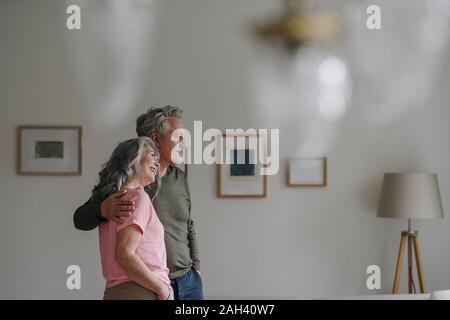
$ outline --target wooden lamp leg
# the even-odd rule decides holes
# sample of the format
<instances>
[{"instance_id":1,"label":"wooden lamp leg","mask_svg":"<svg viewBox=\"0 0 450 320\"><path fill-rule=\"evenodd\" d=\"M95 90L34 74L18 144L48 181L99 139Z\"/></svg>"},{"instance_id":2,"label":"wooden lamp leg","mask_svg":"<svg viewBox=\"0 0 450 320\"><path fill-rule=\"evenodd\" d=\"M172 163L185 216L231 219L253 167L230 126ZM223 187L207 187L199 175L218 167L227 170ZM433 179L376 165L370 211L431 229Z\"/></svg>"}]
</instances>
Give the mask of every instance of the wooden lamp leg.
<instances>
[{"instance_id":1,"label":"wooden lamp leg","mask_svg":"<svg viewBox=\"0 0 450 320\"><path fill-rule=\"evenodd\" d=\"M398 293L399 285L400 285L401 271L403 260L404 253L405 249L405 245L408 238L408 233L406 232L402 232L400 246L398 256L396 268L396 270L394 282L393 289L392 293L394 294Z\"/></svg>"},{"instance_id":2,"label":"wooden lamp leg","mask_svg":"<svg viewBox=\"0 0 450 320\"><path fill-rule=\"evenodd\" d=\"M408 231L407 245L408 257L408 292L409 294L413 293L413 266L412 262L413 256L412 258L413 253L412 252L413 248L412 239L412 233L411 235Z\"/></svg>"},{"instance_id":3,"label":"wooden lamp leg","mask_svg":"<svg viewBox=\"0 0 450 320\"><path fill-rule=\"evenodd\" d=\"M428 291L427 290L425 286L423 267L420 252L418 241L418 233L416 230L413 235L413 240L415 255L417 268L418 270L419 283L420 285L421 293L425 293Z\"/></svg>"}]
</instances>

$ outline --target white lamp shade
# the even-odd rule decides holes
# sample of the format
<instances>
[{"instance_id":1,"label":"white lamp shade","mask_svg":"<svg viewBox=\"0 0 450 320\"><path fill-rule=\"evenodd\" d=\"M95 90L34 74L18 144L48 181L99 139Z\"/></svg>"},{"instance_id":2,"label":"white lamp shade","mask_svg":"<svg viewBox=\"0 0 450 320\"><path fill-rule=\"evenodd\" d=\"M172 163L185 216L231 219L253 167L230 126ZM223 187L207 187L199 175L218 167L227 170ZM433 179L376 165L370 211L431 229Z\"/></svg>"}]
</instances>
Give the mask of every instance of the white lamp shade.
<instances>
[{"instance_id":1,"label":"white lamp shade","mask_svg":"<svg viewBox=\"0 0 450 320\"><path fill-rule=\"evenodd\" d=\"M436 174L424 173L386 173L384 176L381 195L379 205L377 217L414 219L424 219L443 218L443 211L437 176Z\"/></svg>"}]
</instances>

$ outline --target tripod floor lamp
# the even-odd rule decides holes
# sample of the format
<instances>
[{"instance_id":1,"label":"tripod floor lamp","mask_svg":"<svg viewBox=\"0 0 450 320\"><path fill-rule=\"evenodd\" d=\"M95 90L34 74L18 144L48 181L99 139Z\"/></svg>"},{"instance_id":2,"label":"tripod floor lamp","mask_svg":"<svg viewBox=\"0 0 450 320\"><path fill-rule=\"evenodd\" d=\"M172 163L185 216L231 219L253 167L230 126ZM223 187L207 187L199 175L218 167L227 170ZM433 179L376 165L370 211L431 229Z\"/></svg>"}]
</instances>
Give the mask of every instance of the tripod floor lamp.
<instances>
[{"instance_id":1,"label":"tripod floor lamp","mask_svg":"<svg viewBox=\"0 0 450 320\"><path fill-rule=\"evenodd\" d=\"M414 254L419 281L421 294L427 292L424 276L423 265L420 253L418 235L418 231L412 230L411 223L411 219L424 219L443 218L443 211L437 178L437 174L421 173L386 173L384 177L377 217L408 219L408 229L401 232L401 238L392 293L398 293L400 283L402 266L405 247L407 247L408 271L408 293L416 293L413 272L413 254Z\"/></svg>"}]
</instances>

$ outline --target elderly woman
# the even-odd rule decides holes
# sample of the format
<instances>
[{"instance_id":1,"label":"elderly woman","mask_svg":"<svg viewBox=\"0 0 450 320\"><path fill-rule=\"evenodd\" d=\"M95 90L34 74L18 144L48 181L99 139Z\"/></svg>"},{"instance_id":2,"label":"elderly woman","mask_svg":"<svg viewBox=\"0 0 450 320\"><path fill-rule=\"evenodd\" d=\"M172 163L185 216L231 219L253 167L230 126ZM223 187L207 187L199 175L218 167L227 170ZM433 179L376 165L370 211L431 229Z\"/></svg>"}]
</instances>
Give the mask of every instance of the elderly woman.
<instances>
[{"instance_id":1,"label":"elderly woman","mask_svg":"<svg viewBox=\"0 0 450 320\"><path fill-rule=\"evenodd\" d=\"M121 224L111 220L100 225L99 230L100 251L103 275L106 280L106 288L104 294L104 299L163 300L173 299L173 293L168 276L169 272L166 261L166 251L164 241L164 229L156 214L149 196L144 189L153 183L153 199L158 190L159 153L151 140L145 136L125 141L119 144L112 154L109 160L103 167L99 174L99 182L92 191L92 201L101 201L113 193L125 188L129 191L124 195L124 199L133 200L135 204L135 212Z\"/></svg>"}]
</instances>

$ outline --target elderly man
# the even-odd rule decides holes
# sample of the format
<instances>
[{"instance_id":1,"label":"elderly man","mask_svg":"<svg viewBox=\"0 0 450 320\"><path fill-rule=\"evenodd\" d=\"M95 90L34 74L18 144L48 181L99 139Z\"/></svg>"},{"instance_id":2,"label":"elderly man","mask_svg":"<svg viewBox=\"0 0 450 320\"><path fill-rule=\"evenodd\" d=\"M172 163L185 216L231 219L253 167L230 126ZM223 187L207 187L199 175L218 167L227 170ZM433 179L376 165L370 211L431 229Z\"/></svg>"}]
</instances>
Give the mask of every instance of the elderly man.
<instances>
[{"instance_id":1,"label":"elderly man","mask_svg":"<svg viewBox=\"0 0 450 320\"><path fill-rule=\"evenodd\" d=\"M146 136L151 138L160 151L160 167L159 171L161 187L158 194L153 203L155 210L165 230L165 240L167 255L167 262L170 273L171 284L174 290L174 298L180 300L199 300L203 299L202 281L200 271L199 251L193 221L191 217L191 202L186 173L175 166L182 159L184 147L183 136L179 135L177 139L173 139L172 134L175 130L183 128L181 117L183 110L173 106L167 106L160 108L152 108L137 118L136 131L138 136ZM125 190L111 195L100 203L93 202L91 198L75 211L74 222L76 228L82 230L90 230L95 228L101 223L110 219L123 224L123 219L134 213L133 202L120 199L127 192ZM149 194L151 190L146 190Z\"/></svg>"}]
</instances>

